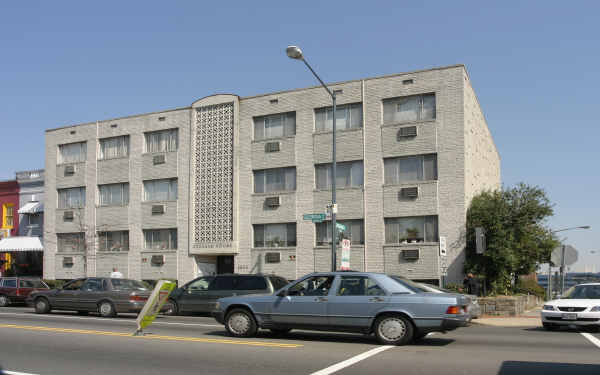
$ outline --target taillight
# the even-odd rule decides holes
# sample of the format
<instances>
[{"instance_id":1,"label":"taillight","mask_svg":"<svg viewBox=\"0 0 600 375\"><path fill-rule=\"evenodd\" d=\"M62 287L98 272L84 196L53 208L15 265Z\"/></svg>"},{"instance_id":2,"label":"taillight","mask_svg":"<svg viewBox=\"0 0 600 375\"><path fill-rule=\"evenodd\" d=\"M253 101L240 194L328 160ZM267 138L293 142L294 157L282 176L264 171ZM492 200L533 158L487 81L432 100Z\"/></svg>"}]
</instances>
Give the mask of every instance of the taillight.
<instances>
[{"instance_id":1,"label":"taillight","mask_svg":"<svg viewBox=\"0 0 600 375\"><path fill-rule=\"evenodd\" d=\"M131 295L130 298L130 302L143 302L147 301L148 298L146 297L135 295Z\"/></svg>"},{"instance_id":2,"label":"taillight","mask_svg":"<svg viewBox=\"0 0 600 375\"><path fill-rule=\"evenodd\" d=\"M18 287L16 290L16 296L21 296L21 291Z\"/></svg>"},{"instance_id":3,"label":"taillight","mask_svg":"<svg viewBox=\"0 0 600 375\"><path fill-rule=\"evenodd\" d=\"M456 315L461 314L465 311L464 308L464 306L449 306L447 309L446 314L452 314Z\"/></svg>"}]
</instances>

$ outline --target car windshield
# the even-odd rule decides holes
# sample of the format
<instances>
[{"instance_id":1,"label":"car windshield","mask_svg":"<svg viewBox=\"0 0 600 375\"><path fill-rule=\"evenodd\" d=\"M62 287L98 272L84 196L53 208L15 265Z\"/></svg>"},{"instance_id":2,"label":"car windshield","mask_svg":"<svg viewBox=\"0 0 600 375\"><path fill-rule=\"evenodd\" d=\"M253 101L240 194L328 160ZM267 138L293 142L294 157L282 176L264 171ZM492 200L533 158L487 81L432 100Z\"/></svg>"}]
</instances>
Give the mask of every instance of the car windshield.
<instances>
[{"instance_id":1,"label":"car windshield","mask_svg":"<svg viewBox=\"0 0 600 375\"><path fill-rule=\"evenodd\" d=\"M429 290L425 287L404 277L395 275L389 275L393 280L399 283L414 292L419 293L428 292L432 292Z\"/></svg>"},{"instance_id":2,"label":"car windshield","mask_svg":"<svg viewBox=\"0 0 600 375\"><path fill-rule=\"evenodd\" d=\"M569 289L560 299L600 299L600 285L578 285Z\"/></svg>"},{"instance_id":3,"label":"car windshield","mask_svg":"<svg viewBox=\"0 0 600 375\"><path fill-rule=\"evenodd\" d=\"M134 290L145 291L149 290L146 286L140 282L135 280L123 279L111 279L112 285L113 285L113 289L118 290Z\"/></svg>"}]
</instances>

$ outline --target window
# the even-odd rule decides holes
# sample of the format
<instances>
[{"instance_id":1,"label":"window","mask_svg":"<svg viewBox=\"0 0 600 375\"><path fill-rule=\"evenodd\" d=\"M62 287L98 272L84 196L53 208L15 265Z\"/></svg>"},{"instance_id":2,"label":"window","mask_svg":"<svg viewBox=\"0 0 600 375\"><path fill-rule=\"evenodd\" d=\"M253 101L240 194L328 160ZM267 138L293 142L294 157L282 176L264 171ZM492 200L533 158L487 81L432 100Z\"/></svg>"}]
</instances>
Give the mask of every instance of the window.
<instances>
[{"instance_id":1,"label":"window","mask_svg":"<svg viewBox=\"0 0 600 375\"><path fill-rule=\"evenodd\" d=\"M281 277L273 276L269 276L270 281L273 286L274 290L278 290L284 287L288 284L288 281L285 279Z\"/></svg>"},{"instance_id":2,"label":"window","mask_svg":"<svg viewBox=\"0 0 600 375\"><path fill-rule=\"evenodd\" d=\"M336 130L340 130L354 128L362 128L362 103L355 103L346 105L336 106ZM315 127L317 131L333 131L333 110L331 106L327 108L315 109Z\"/></svg>"},{"instance_id":3,"label":"window","mask_svg":"<svg viewBox=\"0 0 600 375\"><path fill-rule=\"evenodd\" d=\"M435 94L425 94L384 100L383 103L383 120L384 124L390 124L415 121L431 120L436 118L436 103Z\"/></svg>"},{"instance_id":4,"label":"window","mask_svg":"<svg viewBox=\"0 0 600 375\"><path fill-rule=\"evenodd\" d=\"M398 243L436 242L438 241L438 216L420 216L418 217L386 218L385 221L385 242L389 244Z\"/></svg>"},{"instance_id":5,"label":"window","mask_svg":"<svg viewBox=\"0 0 600 375\"><path fill-rule=\"evenodd\" d=\"M351 244L357 245L364 244L364 220L340 220L335 223L345 226L345 230L341 231L339 225L337 231L338 235L351 240ZM331 244L332 233L331 232L331 221L326 221L316 224L316 245L321 246Z\"/></svg>"},{"instance_id":6,"label":"window","mask_svg":"<svg viewBox=\"0 0 600 375\"><path fill-rule=\"evenodd\" d=\"M80 142L78 143L73 143L69 144L59 145L59 156L58 158L59 164L86 162L86 150L87 152L86 142Z\"/></svg>"},{"instance_id":7,"label":"window","mask_svg":"<svg viewBox=\"0 0 600 375\"><path fill-rule=\"evenodd\" d=\"M19 287L22 288L35 288L46 289L49 287L46 285L40 280L31 279L31 280L24 279L20 279L19 282Z\"/></svg>"},{"instance_id":8,"label":"window","mask_svg":"<svg viewBox=\"0 0 600 375\"><path fill-rule=\"evenodd\" d=\"M109 232L98 232L98 238L99 236L98 245L98 251L111 251L116 252L129 250L129 231L111 231Z\"/></svg>"},{"instance_id":9,"label":"window","mask_svg":"<svg viewBox=\"0 0 600 375\"><path fill-rule=\"evenodd\" d=\"M123 158L129 156L129 135L102 139L99 142L99 151L98 160L103 160L117 158Z\"/></svg>"},{"instance_id":10,"label":"window","mask_svg":"<svg viewBox=\"0 0 600 375\"><path fill-rule=\"evenodd\" d=\"M330 289L334 280L334 276L314 276L303 280L295 284L288 289L288 295L307 296L323 296L328 295Z\"/></svg>"},{"instance_id":11,"label":"window","mask_svg":"<svg viewBox=\"0 0 600 375\"><path fill-rule=\"evenodd\" d=\"M99 185L99 206L116 206L127 205L129 202L129 183L119 183L117 184Z\"/></svg>"},{"instance_id":12,"label":"window","mask_svg":"<svg viewBox=\"0 0 600 375\"><path fill-rule=\"evenodd\" d=\"M83 252L86 250L85 241L85 236L83 232L78 233L61 233L57 234L57 252Z\"/></svg>"},{"instance_id":13,"label":"window","mask_svg":"<svg viewBox=\"0 0 600 375\"><path fill-rule=\"evenodd\" d=\"M64 290L80 290L83 285L85 281L85 279L78 279L64 285L62 288Z\"/></svg>"},{"instance_id":14,"label":"window","mask_svg":"<svg viewBox=\"0 0 600 375\"><path fill-rule=\"evenodd\" d=\"M150 202L155 201L162 201L177 200L177 179L162 179L160 180L156 180L144 181L144 201Z\"/></svg>"},{"instance_id":15,"label":"window","mask_svg":"<svg viewBox=\"0 0 600 375\"><path fill-rule=\"evenodd\" d=\"M396 184L406 182L429 180L437 180L437 154L431 154L429 155L422 155L394 158L389 158L384 160L384 164L385 184Z\"/></svg>"},{"instance_id":16,"label":"window","mask_svg":"<svg viewBox=\"0 0 600 375\"><path fill-rule=\"evenodd\" d=\"M86 291L101 291L104 289L102 283L102 279L90 278L85 281L85 282L81 288L81 290Z\"/></svg>"},{"instance_id":17,"label":"window","mask_svg":"<svg viewBox=\"0 0 600 375\"><path fill-rule=\"evenodd\" d=\"M355 161L351 162L336 163L336 188L347 187L356 187L363 186L364 173L363 168L363 161ZM332 163L315 165L316 183L316 189L331 189L332 179Z\"/></svg>"},{"instance_id":18,"label":"window","mask_svg":"<svg viewBox=\"0 0 600 375\"><path fill-rule=\"evenodd\" d=\"M237 278L235 290L263 290L267 289L267 286L265 278L260 276L241 276Z\"/></svg>"},{"instance_id":19,"label":"window","mask_svg":"<svg viewBox=\"0 0 600 375\"><path fill-rule=\"evenodd\" d=\"M342 276L337 294L339 296L380 296L385 295L385 291L380 287L371 279L367 277L363 276Z\"/></svg>"},{"instance_id":20,"label":"window","mask_svg":"<svg viewBox=\"0 0 600 375\"><path fill-rule=\"evenodd\" d=\"M204 291L208 290L210 283L213 281L214 277L203 277L189 283L186 288L187 290L192 291Z\"/></svg>"},{"instance_id":21,"label":"window","mask_svg":"<svg viewBox=\"0 0 600 375\"><path fill-rule=\"evenodd\" d=\"M160 250L173 249L177 249L177 229L161 229L159 230L144 230L144 236L145 240L144 247L146 249L156 249Z\"/></svg>"},{"instance_id":22,"label":"window","mask_svg":"<svg viewBox=\"0 0 600 375\"><path fill-rule=\"evenodd\" d=\"M4 204L3 207L3 227L9 229L13 228L14 226L14 205L12 204Z\"/></svg>"},{"instance_id":23,"label":"window","mask_svg":"<svg viewBox=\"0 0 600 375\"><path fill-rule=\"evenodd\" d=\"M152 132L145 133L145 152L149 153L164 152L168 152L177 151L178 147L178 129L170 129L168 130L164 130Z\"/></svg>"},{"instance_id":24,"label":"window","mask_svg":"<svg viewBox=\"0 0 600 375\"><path fill-rule=\"evenodd\" d=\"M112 285L113 290L139 291L147 291L149 290L146 285L142 282L136 280L126 279L111 278L110 281Z\"/></svg>"},{"instance_id":25,"label":"window","mask_svg":"<svg viewBox=\"0 0 600 375\"><path fill-rule=\"evenodd\" d=\"M234 290L235 286L235 278L232 276L217 276L214 281L210 286L210 290Z\"/></svg>"},{"instance_id":26,"label":"window","mask_svg":"<svg viewBox=\"0 0 600 375\"><path fill-rule=\"evenodd\" d=\"M85 195L86 191L85 187L75 187L77 188L58 189L58 209L79 208L83 208L85 205Z\"/></svg>"},{"instance_id":27,"label":"window","mask_svg":"<svg viewBox=\"0 0 600 375\"><path fill-rule=\"evenodd\" d=\"M254 177L255 193L262 193L286 191L296 191L296 167L289 167L287 168L281 168L261 170L254 171Z\"/></svg>"},{"instance_id":28,"label":"window","mask_svg":"<svg viewBox=\"0 0 600 375\"><path fill-rule=\"evenodd\" d=\"M254 117L254 139L257 140L269 139L283 137L294 136L296 133L296 116L295 112L290 112L288 113L278 114L259 117Z\"/></svg>"},{"instance_id":29,"label":"window","mask_svg":"<svg viewBox=\"0 0 600 375\"><path fill-rule=\"evenodd\" d=\"M2 287L12 288L16 288L17 286L17 280L15 279L4 279Z\"/></svg>"},{"instance_id":30,"label":"window","mask_svg":"<svg viewBox=\"0 0 600 375\"><path fill-rule=\"evenodd\" d=\"M288 223L286 224L274 224L254 225L254 247L258 248L267 247L292 247L296 246L296 223Z\"/></svg>"}]
</instances>

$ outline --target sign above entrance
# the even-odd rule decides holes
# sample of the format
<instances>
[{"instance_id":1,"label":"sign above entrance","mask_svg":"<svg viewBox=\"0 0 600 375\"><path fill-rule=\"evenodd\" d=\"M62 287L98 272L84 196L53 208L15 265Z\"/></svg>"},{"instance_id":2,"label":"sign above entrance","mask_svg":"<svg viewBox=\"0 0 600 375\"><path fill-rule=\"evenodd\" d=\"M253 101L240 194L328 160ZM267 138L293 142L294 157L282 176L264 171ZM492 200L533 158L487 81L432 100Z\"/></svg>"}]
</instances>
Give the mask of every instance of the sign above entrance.
<instances>
[{"instance_id":1,"label":"sign above entrance","mask_svg":"<svg viewBox=\"0 0 600 375\"><path fill-rule=\"evenodd\" d=\"M303 220L309 220L313 222L318 223L324 221L326 218L326 214L322 213L313 213L311 214L304 214L303 216Z\"/></svg>"}]
</instances>

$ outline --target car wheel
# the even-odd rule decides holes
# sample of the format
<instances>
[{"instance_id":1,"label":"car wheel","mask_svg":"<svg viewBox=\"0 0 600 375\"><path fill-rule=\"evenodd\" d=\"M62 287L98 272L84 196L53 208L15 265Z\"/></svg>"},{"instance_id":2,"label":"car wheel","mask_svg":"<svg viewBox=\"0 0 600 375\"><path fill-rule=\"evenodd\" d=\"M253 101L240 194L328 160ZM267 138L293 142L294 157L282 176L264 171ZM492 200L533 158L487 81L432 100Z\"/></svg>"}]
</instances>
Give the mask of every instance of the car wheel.
<instances>
[{"instance_id":1,"label":"car wheel","mask_svg":"<svg viewBox=\"0 0 600 375\"><path fill-rule=\"evenodd\" d=\"M5 307L9 305L10 303L10 301L8 297L4 295L0 295L0 307Z\"/></svg>"},{"instance_id":2,"label":"car wheel","mask_svg":"<svg viewBox=\"0 0 600 375\"><path fill-rule=\"evenodd\" d=\"M227 330L232 336L239 337L251 337L255 335L257 331L257 325L255 320L251 312L245 309L234 309L226 315L225 324Z\"/></svg>"},{"instance_id":3,"label":"car wheel","mask_svg":"<svg viewBox=\"0 0 600 375\"><path fill-rule=\"evenodd\" d=\"M542 323L544 328L547 330L551 331L555 331L559 329L559 326L551 323Z\"/></svg>"},{"instance_id":4,"label":"car wheel","mask_svg":"<svg viewBox=\"0 0 600 375\"><path fill-rule=\"evenodd\" d=\"M49 303L47 299L42 297L41 298L37 298L35 301L34 308L35 306L35 312L38 314L45 314L50 312L51 308Z\"/></svg>"},{"instance_id":5,"label":"car wheel","mask_svg":"<svg viewBox=\"0 0 600 375\"><path fill-rule=\"evenodd\" d=\"M284 328L271 328L270 331L275 335L284 335L288 334L291 330L292 329Z\"/></svg>"},{"instance_id":6,"label":"car wheel","mask_svg":"<svg viewBox=\"0 0 600 375\"><path fill-rule=\"evenodd\" d=\"M172 300L170 300L166 303L167 307L167 308L165 312L164 311L164 315L174 316L178 315L178 306L176 302Z\"/></svg>"},{"instance_id":7,"label":"car wheel","mask_svg":"<svg viewBox=\"0 0 600 375\"><path fill-rule=\"evenodd\" d=\"M98 309L99 312L102 317L112 317L116 316L116 312L114 306L111 302L107 301L104 301L99 304Z\"/></svg>"},{"instance_id":8,"label":"car wheel","mask_svg":"<svg viewBox=\"0 0 600 375\"><path fill-rule=\"evenodd\" d=\"M412 340L414 332L413 324L406 318L400 315L385 315L378 318L375 323L374 328L375 334L379 342L386 345L402 345L406 344Z\"/></svg>"}]
</instances>

